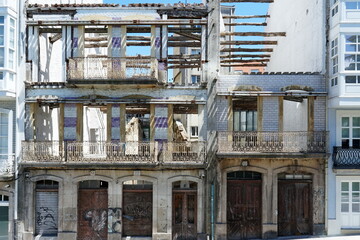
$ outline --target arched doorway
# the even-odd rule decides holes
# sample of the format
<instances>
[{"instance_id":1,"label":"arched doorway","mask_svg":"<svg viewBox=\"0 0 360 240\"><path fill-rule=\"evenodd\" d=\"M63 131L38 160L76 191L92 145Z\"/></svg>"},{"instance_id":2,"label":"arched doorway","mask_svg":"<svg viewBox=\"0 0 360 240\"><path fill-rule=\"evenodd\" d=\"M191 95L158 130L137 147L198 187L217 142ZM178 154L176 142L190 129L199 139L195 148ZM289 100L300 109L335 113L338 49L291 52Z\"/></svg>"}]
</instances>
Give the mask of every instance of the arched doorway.
<instances>
[{"instance_id":1,"label":"arched doorway","mask_svg":"<svg viewBox=\"0 0 360 240\"><path fill-rule=\"evenodd\" d=\"M227 173L227 231L228 239L246 239L261 238L262 232L262 224L261 220L262 212L262 178L261 173L248 171L237 171Z\"/></svg>"},{"instance_id":2,"label":"arched doorway","mask_svg":"<svg viewBox=\"0 0 360 240\"><path fill-rule=\"evenodd\" d=\"M78 197L78 227L77 240L90 240L107 239L108 226L108 218L107 214L108 210L108 182L97 180L89 180L85 181L81 181L79 184Z\"/></svg>"},{"instance_id":3,"label":"arched doorway","mask_svg":"<svg viewBox=\"0 0 360 240\"><path fill-rule=\"evenodd\" d=\"M183 181L178 181L173 183L172 188L173 205L172 214L172 240L197 240L197 182Z\"/></svg>"},{"instance_id":4,"label":"arched doorway","mask_svg":"<svg viewBox=\"0 0 360 240\"><path fill-rule=\"evenodd\" d=\"M312 186L312 175L308 174L291 174L283 173L278 175L278 235L281 236L308 235L312 234Z\"/></svg>"}]
</instances>

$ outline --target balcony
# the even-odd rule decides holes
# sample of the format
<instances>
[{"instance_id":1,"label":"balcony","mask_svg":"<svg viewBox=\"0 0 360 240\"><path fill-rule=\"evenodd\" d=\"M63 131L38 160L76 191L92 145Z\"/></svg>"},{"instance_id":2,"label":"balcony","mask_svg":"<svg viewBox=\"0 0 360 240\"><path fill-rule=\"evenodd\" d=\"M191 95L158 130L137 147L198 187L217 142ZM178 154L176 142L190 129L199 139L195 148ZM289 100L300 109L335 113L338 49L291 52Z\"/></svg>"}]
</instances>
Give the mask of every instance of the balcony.
<instances>
[{"instance_id":1,"label":"balcony","mask_svg":"<svg viewBox=\"0 0 360 240\"><path fill-rule=\"evenodd\" d=\"M4 154L0 154L0 178L3 177L8 177L13 176L14 172L14 155Z\"/></svg>"},{"instance_id":2,"label":"balcony","mask_svg":"<svg viewBox=\"0 0 360 240\"><path fill-rule=\"evenodd\" d=\"M333 162L333 167L339 169L360 169L360 148L350 148L334 147L333 150L332 158Z\"/></svg>"},{"instance_id":3,"label":"balcony","mask_svg":"<svg viewBox=\"0 0 360 240\"><path fill-rule=\"evenodd\" d=\"M67 80L69 83L80 84L154 84L158 83L158 64L157 59L146 58L140 56L138 57L115 58L107 57L97 57L75 58L68 59L67 66Z\"/></svg>"},{"instance_id":4,"label":"balcony","mask_svg":"<svg viewBox=\"0 0 360 240\"><path fill-rule=\"evenodd\" d=\"M327 132L323 131L316 132L218 132L218 153L224 154L233 153L326 153L327 149Z\"/></svg>"},{"instance_id":5,"label":"balcony","mask_svg":"<svg viewBox=\"0 0 360 240\"><path fill-rule=\"evenodd\" d=\"M22 144L22 163L65 163L69 164L84 163L98 163L102 164L111 163L119 163L134 164L138 163L153 164L157 165L167 163L197 164L201 164L205 163L205 142L187 142L181 143L171 142L167 143L151 142L79 142L67 141L63 142L55 141L40 142L34 141L24 141Z\"/></svg>"}]
</instances>

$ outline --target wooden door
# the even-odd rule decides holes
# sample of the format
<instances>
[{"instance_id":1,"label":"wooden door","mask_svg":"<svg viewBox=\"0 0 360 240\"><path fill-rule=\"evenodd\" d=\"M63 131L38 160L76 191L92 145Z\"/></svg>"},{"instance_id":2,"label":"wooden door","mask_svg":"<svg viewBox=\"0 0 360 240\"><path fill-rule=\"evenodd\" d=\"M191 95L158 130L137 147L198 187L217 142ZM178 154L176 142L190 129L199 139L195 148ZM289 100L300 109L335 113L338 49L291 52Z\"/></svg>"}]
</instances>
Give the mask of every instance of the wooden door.
<instances>
[{"instance_id":1,"label":"wooden door","mask_svg":"<svg viewBox=\"0 0 360 240\"><path fill-rule=\"evenodd\" d=\"M107 239L107 223L108 215L107 217L108 205L108 198L107 189L79 189L78 200L78 227L77 240L103 240Z\"/></svg>"},{"instance_id":2,"label":"wooden door","mask_svg":"<svg viewBox=\"0 0 360 240\"><path fill-rule=\"evenodd\" d=\"M281 236L306 235L312 235L312 209L311 200L312 196L311 191L311 182L307 181L279 180L278 185L278 235Z\"/></svg>"},{"instance_id":3,"label":"wooden door","mask_svg":"<svg viewBox=\"0 0 360 240\"><path fill-rule=\"evenodd\" d=\"M197 195L196 190L173 190L173 214L172 221L173 227L172 236L173 234L172 240L196 240L197 238Z\"/></svg>"},{"instance_id":4,"label":"wooden door","mask_svg":"<svg viewBox=\"0 0 360 240\"><path fill-rule=\"evenodd\" d=\"M261 180L227 180L227 231L228 239L248 239L261 238L262 232L262 225L261 221L262 211L262 207Z\"/></svg>"},{"instance_id":5,"label":"wooden door","mask_svg":"<svg viewBox=\"0 0 360 240\"><path fill-rule=\"evenodd\" d=\"M152 236L152 230L153 200L153 194L152 190L128 190L124 189L123 194L123 236Z\"/></svg>"}]
</instances>

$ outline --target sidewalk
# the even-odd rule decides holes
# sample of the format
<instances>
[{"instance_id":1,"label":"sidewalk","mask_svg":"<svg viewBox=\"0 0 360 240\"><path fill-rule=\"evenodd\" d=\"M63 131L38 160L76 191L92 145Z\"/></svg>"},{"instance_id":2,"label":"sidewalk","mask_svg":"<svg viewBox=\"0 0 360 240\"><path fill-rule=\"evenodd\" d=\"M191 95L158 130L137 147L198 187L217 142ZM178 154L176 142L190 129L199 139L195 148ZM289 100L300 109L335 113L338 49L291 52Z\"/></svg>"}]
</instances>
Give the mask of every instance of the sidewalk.
<instances>
[{"instance_id":1,"label":"sidewalk","mask_svg":"<svg viewBox=\"0 0 360 240\"><path fill-rule=\"evenodd\" d=\"M276 238L279 240L289 240L302 239L306 240L310 239L319 240L360 240L360 235L350 235L348 236L311 236L295 237L297 236L289 237L282 237Z\"/></svg>"}]
</instances>

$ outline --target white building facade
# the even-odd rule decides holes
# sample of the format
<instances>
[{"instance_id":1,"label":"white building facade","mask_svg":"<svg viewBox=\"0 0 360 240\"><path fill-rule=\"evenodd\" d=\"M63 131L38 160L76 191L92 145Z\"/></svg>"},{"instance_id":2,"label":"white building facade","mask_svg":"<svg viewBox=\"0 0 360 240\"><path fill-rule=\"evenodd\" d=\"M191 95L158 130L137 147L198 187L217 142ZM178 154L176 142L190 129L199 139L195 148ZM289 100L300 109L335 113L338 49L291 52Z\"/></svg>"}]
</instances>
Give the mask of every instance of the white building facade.
<instances>
[{"instance_id":1,"label":"white building facade","mask_svg":"<svg viewBox=\"0 0 360 240\"><path fill-rule=\"evenodd\" d=\"M360 204L359 197L360 173L359 169L360 153L360 80L358 76L360 72L359 57L360 48L357 46L360 39L360 1L341 1L335 0L331 2L329 17L330 21L329 44L329 79L328 124L330 132L330 143L332 152L332 156L328 162L328 234L332 235L360 233Z\"/></svg>"}]
</instances>

